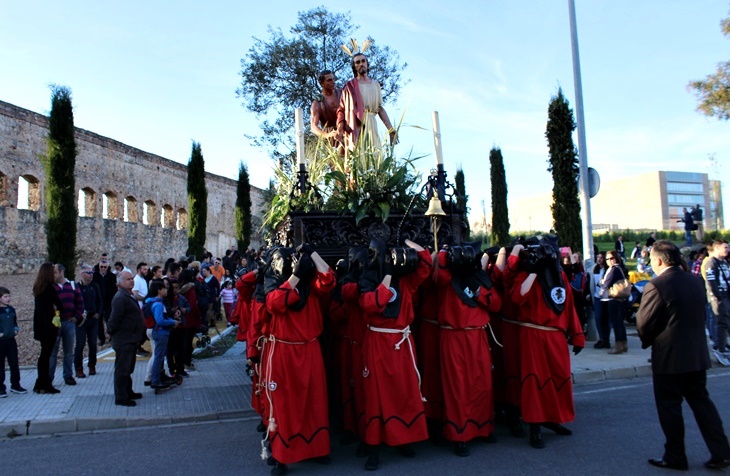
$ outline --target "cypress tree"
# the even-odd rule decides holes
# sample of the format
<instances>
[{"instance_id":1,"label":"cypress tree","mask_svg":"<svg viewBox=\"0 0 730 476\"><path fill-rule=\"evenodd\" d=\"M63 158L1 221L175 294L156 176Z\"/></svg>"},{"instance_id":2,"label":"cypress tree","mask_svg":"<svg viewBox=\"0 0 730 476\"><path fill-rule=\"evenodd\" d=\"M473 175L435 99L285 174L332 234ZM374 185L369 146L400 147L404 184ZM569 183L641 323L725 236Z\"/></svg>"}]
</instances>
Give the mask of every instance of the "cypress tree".
<instances>
[{"instance_id":1,"label":"cypress tree","mask_svg":"<svg viewBox=\"0 0 730 476\"><path fill-rule=\"evenodd\" d=\"M250 180L246 165L242 161L239 166L239 173L237 187L237 193L235 211L235 218L237 245L238 249L242 252L247 249L250 243L252 224L251 208L252 204L250 194Z\"/></svg>"},{"instance_id":2,"label":"cypress tree","mask_svg":"<svg viewBox=\"0 0 730 476\"><path fill-rule=\"evenodd\" d=\"M76 154L75 133L71 93L68 87L52 85L52 104L49 122L49 134L47 140L48 151L43 160L46 176L45 192L47 215L47 221L45 226L49 261L63 264L66 270L66 275L70 280L74 277L78 212L76 198L74 170Z\"/></svg>"},{"instance_id":3,"label":"cypress tree","mask_svg":"<svg viewBox=\"0 0 730 476\"><path fill-rule=\"evenodd\" d=\"M468 196L465 189L465 178L463 170L460 165L457 169L455 176L455 188L457 193L456 200L457 209L465 211L466 223L466 228L465 239L468 240L470 236L470 227L468 217L468 207L467 209Z\"/></svg>"},{"instance_id":4,"label":"cypress tree","mask_svg":"<svg viewBox=\"0 0 730 476\"><path fill-rule=\"evenodd\" d=\"M491 243L495 245L506 245L510 240L509 233L510 225L508 216L506 175L501 150L494 146L490 151L489 157L490 165L491 195L492 221Z\"/></svg>"},{"instance_id":5,"label":"cypress tree","mask_svg":"<svg viewBox=\"0 0 730 476\"><path fill-rule=\"evenodd\" d=\"M580 204L578 194L578 184L579 168L577 151L572 138L572 134L576 127L572 110L560 88L558 94L551 98L548 110L548 119L545 136L548 142L549 152L548 169L552 174L554 184L553 189L553 203L551 207L555 229L561 246L569 246L573 249L582 249L582 224L580 216Z\"/></svg>"},{"instance_id":6,"label":"cypress tree","mask_svg":"<svg viewBox=\"0 0 730 476\"><path fill-rule=\"evenodd\" d=\"M187 190L188 194L188 204L190 212L190 216L188 232L188 244L187 255L201 256L204 250L206 238L207 206L207 190L205 182L205 178L204 159L202 153L200 144L193 141L191 156L188 163Z\"/></svg>"}]
</instances>

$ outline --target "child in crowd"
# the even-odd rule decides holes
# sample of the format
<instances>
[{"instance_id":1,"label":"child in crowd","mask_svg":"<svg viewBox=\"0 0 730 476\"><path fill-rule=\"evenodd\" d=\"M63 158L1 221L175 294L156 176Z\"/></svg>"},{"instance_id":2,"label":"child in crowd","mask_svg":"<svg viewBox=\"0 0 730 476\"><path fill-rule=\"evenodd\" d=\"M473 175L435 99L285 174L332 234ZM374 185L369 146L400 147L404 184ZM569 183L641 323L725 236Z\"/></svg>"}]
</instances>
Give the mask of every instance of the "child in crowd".
<instances>
[{"instance_id":1,"label":"child in crowd","mask_svg":"<svg viewBox=\"0 0 730 476\"><path fill-rule=\"evenodd\" d=\"M231 322L231 318L233 311L235 307L235 303L237 295L237 290L234 288L233 281L229 280L226 281L224 286L220 293L220 300L223 305L227 321L228 321L228 326L234 325Z\"/></svg>"},{"instance_id":2,"label":"child in crowd","mask_svg":"<svg viewBox=\"0 0 730 476\"><path fill-rule=\"evenodd\" d=\"M18 394L24 394L28 392L20 385L20 375L18 359L18 352L17 343L15 337L19 330L15 310L10 304L11 298L9 289L0 286L0 365L2 365L2 377L0 380L0 398L5 398L7 395L5 384L5 360L7 359L10 370L10 381L11 385L10 392Z\"/></svg>"}]
</instances>

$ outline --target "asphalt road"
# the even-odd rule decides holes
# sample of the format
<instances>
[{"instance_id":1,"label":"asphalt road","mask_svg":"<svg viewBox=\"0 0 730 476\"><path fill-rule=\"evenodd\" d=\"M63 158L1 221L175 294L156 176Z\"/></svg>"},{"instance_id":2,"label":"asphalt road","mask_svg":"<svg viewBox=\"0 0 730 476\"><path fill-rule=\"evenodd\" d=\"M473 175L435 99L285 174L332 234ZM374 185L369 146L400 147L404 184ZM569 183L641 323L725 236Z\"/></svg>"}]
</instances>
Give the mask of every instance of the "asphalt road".
<instances>
[{"instance_id":1,"label":"asphalt road","mask_svg":"<svg viewBox=\"0 0 730 476\"><path fill-rule=\"evenodd\" d=\"M646 458L662 456L663 436L656 417L650 378L576 386L575 393L577 420L569 425L575 434L561 438L545 430L546 449L533 450L524 439L513 439L502 426L497 429L498 443L473 443L471 457L460 458L453 455L450 447L436 447L427 442L416 445L417 457L408 460L387 449L381 452L380 475L447 475L478 474L517 475L526 474L595 475L665 474L669 471L648 466ZM150 474L221 475L266 475L271 470L260 458L259 434L255 432L256 421L246 420L140 429L120 430L52 437L26 438L0 441L0 464L4 475L146 475ZM332 464L326 467L309 461L291 465L289 475L310 474L325 475L364 474L364 460L355 458L353 446L341 447L333 437ZM689 410L685 404L687 453L692 471L710 473L701 464L710 457ZM726 424L730 426L730 369L710 372L707 386Z\"/></svg>"}]
</instances>

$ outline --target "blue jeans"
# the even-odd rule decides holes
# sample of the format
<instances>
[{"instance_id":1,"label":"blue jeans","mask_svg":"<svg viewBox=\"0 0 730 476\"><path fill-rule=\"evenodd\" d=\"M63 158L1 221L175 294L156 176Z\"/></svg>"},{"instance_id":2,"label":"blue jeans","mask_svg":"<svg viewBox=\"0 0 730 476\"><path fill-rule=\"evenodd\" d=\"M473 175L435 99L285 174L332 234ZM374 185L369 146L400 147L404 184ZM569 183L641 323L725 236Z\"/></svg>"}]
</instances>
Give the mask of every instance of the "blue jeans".
<instances>
[{"instance_id":1,"label":"blue jeans","mask_svg":"<svg viewBox=\"0 0 730 476\"><path fill-rule=\"evenodd\" d=\"M60 334L56 341L51 355L50 362L49 375L52 382L54 378L57 364L57 359L59 348L62 342L63 348L63 375L64 379L69 378L73 376L73 371L74 349L76 333L76 323L66 320L61 322Z\"/></svg>"},{"instance_id":2,"label":"blue jeans","mask_svg":"<svg viewBox=\"0 0 730 476\"><path fill-rule=\"evenodd\" d=\"M624 303L625 302L611 299L607 301L607 303L609 320L614 332L615 341L627 341L626 329L623 320L623 315Z\"/></svg>"},{"instance_id":3,"label":"blue jeans","mask_svg":"<svg viewBox=\"0 0 730 476\"><path fill-rule=\"evenodd\" d=\"M715 347L717 346L717 339L716 318L711 306L708 302L706 305L706 324L709 334L709 336Z\"/></svg>"},{"instance_id":4,"label":"blue jeans","mask_svg":"<svg viewBox=\"0 0 730 476\"><path fill-rule=\"evenodd\" d=\"M161 385L161 375L167 349L169 337L169 334L162 334L153 331L152 336L154 343L154 352L153 357L154 361L151 373L151 385L154 386Z\"/></svg>"},{"instance_id":5,"label":"blue jeans","mask_svg":"<svg viewBox=\"0 0 730 476\"><path fill-rule=\"evenodd\" d=\"M686 246L691 247L692 245L692 230L685 230L685 236Z\"/></svg>"},{"instance_id":6,"label":"blue jeans","mask_svg":"<svg viewBox=\"0 0 730 476\"><path fill-rule=\"evenodd\" d=\"M76 329L76 340L74 356L74 365L76 369L83 369L83 350L88 340L88 347L89 345L88 363L89 367L95 367L97 359L96 356L97 352L99 320L89 317L85 320L84 324Z\"/></svg>"}]
</instances>

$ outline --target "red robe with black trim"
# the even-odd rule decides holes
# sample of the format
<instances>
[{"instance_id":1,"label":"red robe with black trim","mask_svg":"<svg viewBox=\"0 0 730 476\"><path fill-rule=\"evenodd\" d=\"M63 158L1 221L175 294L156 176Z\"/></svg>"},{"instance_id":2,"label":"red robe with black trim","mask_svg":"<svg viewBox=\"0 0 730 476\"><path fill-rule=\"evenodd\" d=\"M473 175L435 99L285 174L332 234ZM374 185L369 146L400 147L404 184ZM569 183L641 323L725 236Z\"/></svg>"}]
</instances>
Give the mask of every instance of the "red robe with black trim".
<instances>
[{"instance_id":1,"label":"red robe with black trim","mask_svg":"<svg viewBox=\"0 0 730 476\"><path fill-rule=\"evenodd\" d=\"M520 327L512 322L503 321L499 327L502 346L501 350L502 356L502 362L500 392L505 402L515 407L520 407L522 403L521 362L520 337ZM519 305L514 302L512 294L515 279L519 273L519 257L509 255L505 269L501 272L495 267L493 276L501 278L503 290L502 311L502 318L511 321L518 321Z\"/></svg>"},{"instance_id":2,"label":"red robe with black trim","mask_svg":"<svg viewBox=\"0 0 730 476\"><path fill-rule=\"evenodd\" d=\"M368 327L366 331L363 349L364 369L363 369L365 397L365 444L374 445L384 443L391 446L397 446L424 440L428 438L425 414L419 386L419 376L416 366L416 350L412 336L408 335L404 341L404 333L386 333L374 331L370 327L398 330L403 330L413 322L414 316L412 300L420 283L430 275L432 261L428 250L418 252L419 261L416 271L399 279L399 291L401 295L401 304L399 314L396 318L385 318L383 313L393 293L381 284L375 290L361 294L360 301Z\"/></svg>"},{"instance_id":3,"label":"red robe with black trim","mask_svg":"<svg viewBox=\"0 0 730 476\"><path fill-rule=\"evenodd\" d=\"M348 375L350 379L348 383L352 391L350 400L343 400L344 412L354 414L356 432L360 439L364 441L364 430L365 396L363 377L363 360L362 347L366 328L363 313L359 303L360 293L357 283L343 283L342 288L342 295L347 317L347 337L349 341L349 348L348 355L350 365Z\"/></svg>"},{"instance_id":4,"label":"red robe with black trim","mask_svg":"<svg viewBox=\"0 0 730 476\"><path fill-rule=\"evenodd\" d=\"M492 365L486 327L490 320L489 313L498 311L501 306L501 299L495 288L488 289L480 285L478 293L473 299L477 303L477 307L470 307L459 298L452 285L452 275L447 266L446 252L439 252L438 257L437 284L439 300L440 354L444 401L444 436L447 440L457 442L467 442L479 436L488 437L494 430L494 403L492 385Z\"/></svg>"},{"instance_id":5,"label":"red robe with black trim","mask_svg":"<svg viewBox=\"0 0 730 476\"><path fill-rule=\"evenodd\" d=\"M330 437L328 413L327 386L321 348L318 338L323 330L323 319L318 297L332 291L335 285L335 275L331 271L317 274L310 284L310 294L304 308L297 311L289 308L300 300L299 293L286 282L266 295L266 306L271 315L269 338L263 358L265 363L262 383L265 387L269 425L269 440L273 457L280 463L287 464L328 455L330 451Z\"/></svg>"},{"instance_id":6,"label":"red robe with black trim","mask_svg":"<svg viewBox=\"0 0 730 476\"><path fill-rule=\"evenodd\" d=\"M442 422L444 402L441 374L438 313L439 312L438 295L434 281L430 276L420 285L418 294L420 302L416 303L417 323L418 327L415 337L418 350L418 368L421 373L422 383L421 388L423 396L426 400L424 406L427 418Z\"/></svg>"},{"instance_id":7,"label":"red robe with black trim","mask_svg":"<svg viewBox=\"0 0 730 476\"><path fill-rule=\"evenodd\" d=\"M247 335L250 319L250 309L252 296L255 289L256 281L256 275L251 272L242 276L236 281L235 286L238 292L238 298L233 312L231 318L231 323L238 324L237 341L247 341Z\"/></svg>"},{"instance_id":8,"label":"red robe with black trim","mask_svg":"<svg viewBox=\"0 0 730 476\"><path fill-rule=\"evenodd\" d=\"M528 273L522 271L516 277L512 291L512 297L515 303L520 305L518 321L558 329L556 330L544 330L520 325L522 401L522 419L528 423L537 423L548 422L563 423L573 421L575 416L571 372L571 366L567 336L571 339L573 345L585 347L585 337L574 306L570 286L565 275L561 270L564 291L566 291L564 308L560 314L555 313L546 302L540 282L536 279L528 292L522 297L521 290L522 283L528 278Z\"/></svg>"}]
</instances>

